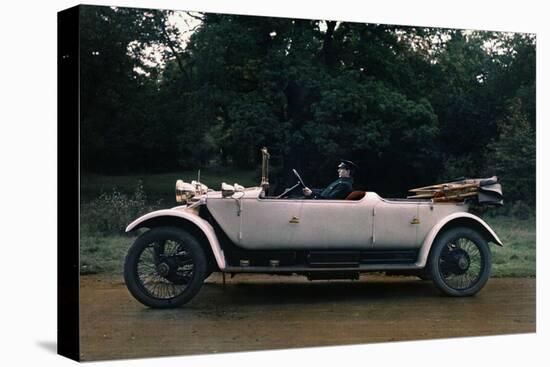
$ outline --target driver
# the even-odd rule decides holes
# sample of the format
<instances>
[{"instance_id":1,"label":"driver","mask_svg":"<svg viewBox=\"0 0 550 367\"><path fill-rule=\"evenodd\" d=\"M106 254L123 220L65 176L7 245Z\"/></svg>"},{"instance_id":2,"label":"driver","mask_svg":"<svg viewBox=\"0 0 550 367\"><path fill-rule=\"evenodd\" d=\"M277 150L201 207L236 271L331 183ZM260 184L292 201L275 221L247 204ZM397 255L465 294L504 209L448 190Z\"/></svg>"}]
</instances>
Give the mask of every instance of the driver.
<instances>
[{"instance_id":1,"label":"driver","mask_svg":"<svg viewBox=\"0 0 550 367\"><path fill-rule=\"evenodd\" d=\"M303 193L307 198L324 199L336 199L334 200L344 199L352 192L353 178L352 176L357 168L357 165L350 161L346 160L340 160L338 167L338 174L339 178L324 189L311 189L307 187L303 189Z\"/></svg>"}]
</instances>

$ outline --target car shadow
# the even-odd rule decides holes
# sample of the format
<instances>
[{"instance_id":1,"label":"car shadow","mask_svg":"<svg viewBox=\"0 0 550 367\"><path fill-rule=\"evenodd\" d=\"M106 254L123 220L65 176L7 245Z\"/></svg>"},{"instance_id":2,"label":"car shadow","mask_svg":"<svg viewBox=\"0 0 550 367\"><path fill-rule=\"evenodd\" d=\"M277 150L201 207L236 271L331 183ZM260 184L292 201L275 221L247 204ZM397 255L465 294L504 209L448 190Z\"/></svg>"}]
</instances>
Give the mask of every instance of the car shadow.
<instances>
[{"instance_id":1,"label":"car shadow","mask_svg":"<svg viewBox=\"0 0 550 367\"><path fill-rule=\"evenodd\" d=\"M223 285L217 283L205 284L203 288L197 297L199 303L203 293L208 298L215 293L219 303L244 304L305 304L316 302L327 302L331 303L361 301L384 301L390 298L403 300L442 297L442 295L430 281L412 280L386 281L381 280L367 281L316 281L300 283L292 282L287 283L259 282L242 282Z\"/></svg>"}]
</instances>

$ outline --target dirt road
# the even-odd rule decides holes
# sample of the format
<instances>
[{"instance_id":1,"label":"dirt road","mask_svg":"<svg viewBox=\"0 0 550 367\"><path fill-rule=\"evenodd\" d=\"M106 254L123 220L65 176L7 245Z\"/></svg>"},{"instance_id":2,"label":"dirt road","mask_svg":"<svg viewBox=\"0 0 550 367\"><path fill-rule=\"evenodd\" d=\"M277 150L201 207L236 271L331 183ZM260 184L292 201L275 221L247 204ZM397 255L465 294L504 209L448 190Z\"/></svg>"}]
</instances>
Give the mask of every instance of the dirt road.
<instances>
[{"instance_id":1,"label":"dirt road","mask_svg":"<svg viewBox=\"0 0 550 367\"><path fill-rule=\"evenodd\" d=\"M442 297L431 282L410 277L362 276L359 281L324 281L310 282L302 277L252 276L240 275L228 280L224 288L219 274L214 274L203 287L196 298L180 309L168 310L152 310L138 303L127 291L121 277L81 276L81 356L83 360L92 360L215 353L315 346L341 345L406 340L535 332L535 278L515 278L491 279L478 296L467 298Z\"/></svg>"}]
</instances>

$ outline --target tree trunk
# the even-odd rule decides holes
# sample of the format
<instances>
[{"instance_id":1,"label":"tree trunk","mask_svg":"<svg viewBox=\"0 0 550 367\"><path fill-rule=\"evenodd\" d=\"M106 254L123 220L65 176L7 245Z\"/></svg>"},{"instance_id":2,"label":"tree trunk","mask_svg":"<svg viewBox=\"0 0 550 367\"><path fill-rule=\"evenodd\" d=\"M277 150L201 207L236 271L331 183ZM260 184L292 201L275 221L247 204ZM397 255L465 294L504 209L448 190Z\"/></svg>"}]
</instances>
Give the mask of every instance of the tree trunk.
<instances>
[{"instance_id":1,"label":"tree trunk","mask_svg":"<svg viewBox=\"0 0 550 367\"><path fill-rule=\"evenodd\" d=\"M336 25L336 21L327 21L327 29L324 38L322 52L324 59L325 63L328 67L332 69L336 64L336 53L334 48L333 37L334 32Z\"/></svg>"}]
</instances>

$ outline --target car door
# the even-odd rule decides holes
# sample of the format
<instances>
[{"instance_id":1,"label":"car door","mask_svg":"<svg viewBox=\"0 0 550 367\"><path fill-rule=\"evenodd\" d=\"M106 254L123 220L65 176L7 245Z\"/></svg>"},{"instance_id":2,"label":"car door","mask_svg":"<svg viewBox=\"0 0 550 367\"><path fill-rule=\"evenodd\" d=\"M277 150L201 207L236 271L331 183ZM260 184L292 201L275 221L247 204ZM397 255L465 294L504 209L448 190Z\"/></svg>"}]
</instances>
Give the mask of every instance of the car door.
<instances>
[{"instance_id":1,"label":"car door","mask_svg":"<svg viewBox=\"0 0 550 367\"><path fill-rule=\"evenodd\" d=\"M272 199L250 198L243 200L241 210L242 222L240 226L240 230L238 244L243 247L249 249L262 250L285 249L294 248L295 242L295 235L297 230L296 223L301 216L302 200L286 199Z\"/></svg>"},{"instance_id":2,"label":"car door","mask_svg":"<svg viewBox=\"0 0 550 367\"><path fill-rule=\"evenodd\" d=\"M373 237L374 241L373 246L374 249L402 249L417 247L417 228L419 223L418 214L418 203L414 202L395 200L396 201L382 199L374 206L374 224Z\"/></svg>"},{"instance_id":3,"label":"car door","mask_svg":"<svg viewBox=\"0 0 550 367\"><path fill-rule=\"evenodd\" d=\"M372 210L374 202L373 197L369 193L360 201L343 200L303 200L303 205L297 223L294 223L295 229L293 240L296 248L311 249L369 249L372 245Z\"/></svg>"}]
</instances>

